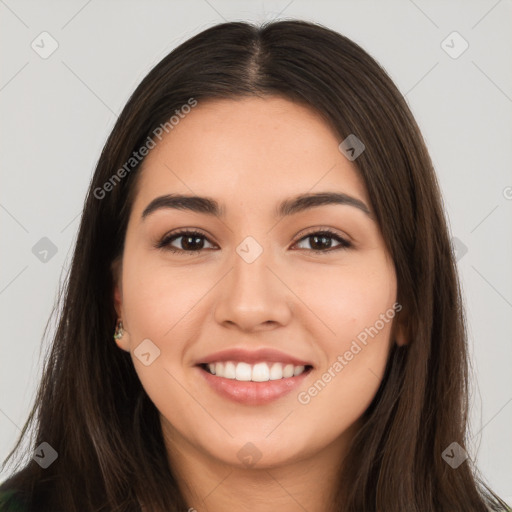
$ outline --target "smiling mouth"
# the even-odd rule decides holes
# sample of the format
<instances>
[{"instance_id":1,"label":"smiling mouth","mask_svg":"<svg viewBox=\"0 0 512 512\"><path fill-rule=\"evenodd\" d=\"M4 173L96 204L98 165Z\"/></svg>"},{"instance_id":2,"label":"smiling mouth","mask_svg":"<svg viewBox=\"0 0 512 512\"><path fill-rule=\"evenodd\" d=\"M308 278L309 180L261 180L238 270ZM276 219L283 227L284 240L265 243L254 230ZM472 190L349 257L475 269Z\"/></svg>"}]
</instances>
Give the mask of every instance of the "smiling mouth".
<instances>
[{"instance_id":1,"label":"smiling mouth","mask_svg":"<svg viewBox=\"0 0 512 512\"><path fill-rule=\"evenodd\" d=\"M221 361L223 362L205 363L197 365L208 373L215 376L243 382L264 382L287 379L298 376L311 371L313 367L309 365L296 366L296 365L277 362L259 362L255 364L251 364L243 362L229 361Z\"/></svg>"}]
</instances>

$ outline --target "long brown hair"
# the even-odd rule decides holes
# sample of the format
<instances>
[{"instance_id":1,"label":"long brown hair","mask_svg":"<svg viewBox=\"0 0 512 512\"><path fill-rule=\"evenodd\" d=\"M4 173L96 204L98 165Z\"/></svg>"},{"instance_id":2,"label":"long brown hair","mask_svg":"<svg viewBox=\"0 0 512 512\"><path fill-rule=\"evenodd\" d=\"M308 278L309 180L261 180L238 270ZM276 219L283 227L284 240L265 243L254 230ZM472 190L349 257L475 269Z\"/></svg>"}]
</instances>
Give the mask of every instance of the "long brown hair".
<instances>
[{"instance_id":1,"label":"long brown hair","mask_svg":"<svg viewBox=\"0 0 512 512\"><path fill-rule=\"evenodd\" d=\"M399 301L408 317L408 345L393 345L382 384L363 417L361 426L342 465L334 511L418 512L507 510L507 506L481 482L469 458L455 470L442 459L442 452L454 442L464 448L467 437L468 371L465 321L456 267L435 172L420 131L402 95L379 64L350 39L320 25L303 21L280 21L257 26L241 22L225 23L209 28L177 47L149 72L128 101L102 151L86 199L69 276L66 281L57 328L33 408L17 444L5 462L11 461L33 426L32 449L46 441L59 453L57 461L44 470L33 460L15 473L2 488L22 490L29 504L39 511L134 511L138 510L181 511L188 509L168 462L157 410L141 386L129 354L118 349L112 339L116 318L113 302L112 262L121 256L140 163L130 169L104 193L98 192L159 126L191 99L278 95L310 106L321 114L341 140L354 133L367 147L354 163L365 184L377 220L396 269Z\"/></svg>"}]
</instances>

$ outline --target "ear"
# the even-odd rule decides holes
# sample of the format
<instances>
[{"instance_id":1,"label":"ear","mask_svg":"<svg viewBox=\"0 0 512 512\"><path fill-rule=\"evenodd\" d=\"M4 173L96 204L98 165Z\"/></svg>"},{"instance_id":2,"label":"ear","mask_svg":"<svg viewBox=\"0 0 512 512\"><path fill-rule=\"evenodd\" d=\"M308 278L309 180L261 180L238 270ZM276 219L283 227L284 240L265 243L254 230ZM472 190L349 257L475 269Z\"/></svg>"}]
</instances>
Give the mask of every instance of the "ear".
<instances>
[{"instance_id":1,"label":"ear","mask_svg":"<svg viewBox=\"0 0 512 512\"><path fill-rule=\"evenodd\" d=\"M123 328L124 334L120 339L115 341L119 348L126 351L129 351L129 336L126 330L125 319L123 307L122 280L122 259L118 258L112 262L111 269L113 281L113 295L114 307L116 311L118 319L120 319L123 323Z\"/></svg>"},{"instance_id":2,"label":"ear","mask_svg":"<svg viewBox=\"0 0 512 512\"><path fill-rule=\"evenodd\" d=\"M396 311L397 311L394 324L393 325L392 336L392 340L394 340L398 346L404 346L408 344L410 336L409 321L409 314L406 307L405 308L402 304L399 311L397 305Z\"/></svg>"},{"instance_id":3,"label":"ear","mask_svg":"<svg viewBox=\"0 0 512 512\"><path fill-rule=\"evenodd\" d=\"M114 288L114 307L116 311L118 318L123 319L122 310L122 260L119 258L112 262L111 266L111 270Z\"/></svg>"}]
</instances>

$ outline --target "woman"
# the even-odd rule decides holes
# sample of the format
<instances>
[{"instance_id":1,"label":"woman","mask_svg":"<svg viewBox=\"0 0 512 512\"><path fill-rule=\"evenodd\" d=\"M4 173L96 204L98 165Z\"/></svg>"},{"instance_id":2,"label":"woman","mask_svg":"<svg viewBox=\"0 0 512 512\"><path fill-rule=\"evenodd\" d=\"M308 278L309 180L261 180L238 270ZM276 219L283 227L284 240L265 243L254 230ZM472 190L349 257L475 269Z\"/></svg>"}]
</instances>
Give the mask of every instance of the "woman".
<instances>
[{"instance_id":1,"label":"woman","mask_svg":"<svg viewBox=\"0 0 512 512\"><path fill-rule=\"evenodd\" d=\"M102 152L86 201L59 323L33 411L26 425L35 424L32 460L3 484L5 510L70 511L228 511L468 511L507 510L506 504L479 480L465 450L468 378L465 325L458 280L438 184L422 136L401 94L380 66L354 42L322 26L301 21L281 21L257 27L244 23L225 23L203 31L174 50L149 73L126 104Z\"/></svg>"}]
</instances>

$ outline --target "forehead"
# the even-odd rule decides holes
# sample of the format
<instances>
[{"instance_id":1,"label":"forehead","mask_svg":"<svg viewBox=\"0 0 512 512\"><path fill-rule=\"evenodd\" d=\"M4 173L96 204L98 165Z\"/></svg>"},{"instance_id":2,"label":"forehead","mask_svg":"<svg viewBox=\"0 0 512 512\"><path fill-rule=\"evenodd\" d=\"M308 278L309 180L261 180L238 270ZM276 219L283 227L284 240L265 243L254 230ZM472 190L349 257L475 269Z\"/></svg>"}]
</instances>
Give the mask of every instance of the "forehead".
<instances>
[{"instance_id":1,"label":"forehead","mask_svg":"<svg viewBox=\"0 0 512 512\"><path fill-rule=\"evenodd\" d=\"M369 204L365 188L355 166L339 150L339 138L317 112L306 106L278 97L251 97L241 99L203 100L180 120L147 155L142 166L133 210L141 211L150 199L165 193L178 192L216 197L224 204L234 203L249 208L274 207L276 202L287 196L325 190L337 190L359 198Z\"/></svg>"}]
</instances>

